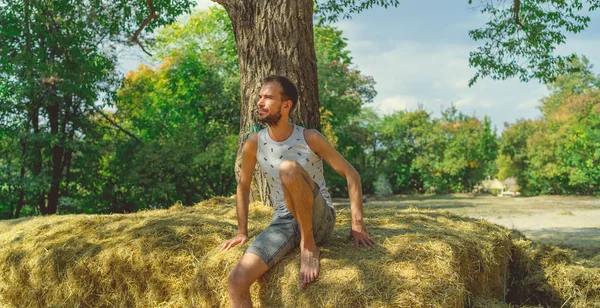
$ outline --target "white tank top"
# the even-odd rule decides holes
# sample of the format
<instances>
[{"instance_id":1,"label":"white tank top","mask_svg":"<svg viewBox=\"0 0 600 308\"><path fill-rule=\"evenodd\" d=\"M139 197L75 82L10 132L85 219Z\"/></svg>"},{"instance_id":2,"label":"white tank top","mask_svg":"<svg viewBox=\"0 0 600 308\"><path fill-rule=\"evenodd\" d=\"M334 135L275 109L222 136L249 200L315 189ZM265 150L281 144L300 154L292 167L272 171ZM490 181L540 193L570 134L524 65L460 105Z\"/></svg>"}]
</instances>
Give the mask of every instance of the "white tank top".
<instances>
[{"instance_id":1,"label":"white tank top","mask_svg":"<svg viewBox=\"0 0 600 308\"><path fill-rule=\"evenodd\" d=\"M285 204L281 181L279 174L279 167L282 162L288 160L296 161L304 168L312 179L316 182L319 187L320 191L328 206L333 207L329 191L328 191L323 174L323 161L317 154L313 152L306 142L304 136L304 128L300 126L294 125L293 133L286 140L279 142L272 140L268 132L268 128L263 129L258 132L258 137L257 160L262 168L264 174L271 191L270 195L275 208L274 218L284 216L290 213Z\"/></svg>"}]
</instances>

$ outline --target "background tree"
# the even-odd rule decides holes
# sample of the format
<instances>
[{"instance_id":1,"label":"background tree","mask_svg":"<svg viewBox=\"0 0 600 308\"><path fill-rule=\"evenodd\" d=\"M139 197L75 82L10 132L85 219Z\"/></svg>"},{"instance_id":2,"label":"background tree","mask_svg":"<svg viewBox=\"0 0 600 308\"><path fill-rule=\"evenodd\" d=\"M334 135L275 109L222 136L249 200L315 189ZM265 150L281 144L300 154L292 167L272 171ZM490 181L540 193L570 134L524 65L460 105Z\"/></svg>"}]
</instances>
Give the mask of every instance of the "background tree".
<instances>
[{"instance_id":1,"label":"background tree","mask_svg":"<svg viewBox=\"0 0 600 308\"><path fill-rule=\"evenodd\" d=\"M414 166L420 174L425 190L434 189L436 193L453 192L468 192L472 190L475 184L479 183L489 174L497 155L498 148L495 135L492 131L490 121L487 115L482 121L472 116L468 116L458 111L456 107L452 106L442 112L442 117L433 121L433 128L426 137L426 143L422 152L415 158Z\"/></svg>"},{"instance_id":2,"label":"background tree","mask_svg":"<svg viewBox=\"0 0 600 308\"><path fill-rule=\"evenodd\" d=\"M536 193L571 194L595 194L599 192L600 170L596 167L600 165L600 77L592 74L592 67L584 56L581 60L578 56L571 61L572 73L559 76L548 88L553 92L547 97L542 99L541 109L543 116L537 129L528 140L529 149L528 154L529 165L526 171L529 190Z\"/></svg>"},{"instance_id":3,"label":"background tree","mask_svg":"<svg viewBox=\"0 0 600 308\"><path fill-rule=\"evenodd\" d=\"M0 39L3 43L0 47L0 71L2 75L0 89L10 89L18 84L18 91L3 90L3 99L12 105L11 110L25 116L11 116L2 128L18 132L13 137L19 140L20 155L12 154L12 161L20 166L16 172L12 167L10 177L19 179L11 182L8 190L19 194L14 214L9 215L18 217L24 204L35 203L39 212L43 214L56 214L60 197L69 197L71 183L76 182L71 176L71 165L79 149L86 146L80 138L89 126L87 114L96 112L95 102L102 98L108 99L114 95L119 83L115 68L116 59L116 45L126 42L135 42L143 46L144 34L152 32L156 27L172 22L176 16L187 11L194 2L189 0L175 2L160 0L142 2L93 0L89 1L38 1L25 0L21 1L5 1L0 6Z\"/></svg>"},{"instance_id":4,"label":"background tree","mask_svg":"<svg viewBox=\"0 0 600 308\"><path fill-rule=\"evenodd\" d=\"M124 86L118 93L116 101L117 110L115 117L123 128L137 136L140 141L123 140L114 144L115 154L107 157L104 169L113 176L114 187L128 192L121 209L127 211L150 207L164 207L179 199L187 206L212 196L232 194L235 187L233 168L239 128L239 87L235 65L235 48L229 22L223 10L211 9L193 14L185 24L172 24L159 32L155 50L158 58L164 58L163 63L155 70L141 65L138 70L127 75Z\"/></svg>"},{"instance_id":5,"label":"background tree","mask_svg":"<svg viewBox=\"0 0 600 308\"><path fill-rule=\"evenodd\" d=\"M505 127L499 140L499 154L497 160L498 171L497 178L502 181L510 177L515 177L522 188L527 186L524 172L528 167L528 140L535 132L539 121L521 119L512 124L505 123Z\"/></svg>"},{"instance_id":6,"label":"background tree","mask_svg":"<svg viewBox=\"0 0 600 308\"><path fill-rule=\"evenodd\" d=\"M395 193L412 193L416 192L420 193L424 192L424 183L414 162L417 157L423 153L428 141L427 139L433 128L431 120L431 114L421 108L414 111L398 111L383 118L380 128L382 143L387 153L387 158L384 162L383 167L390 179L390 182Z\"/></svg>"}]
</instances>

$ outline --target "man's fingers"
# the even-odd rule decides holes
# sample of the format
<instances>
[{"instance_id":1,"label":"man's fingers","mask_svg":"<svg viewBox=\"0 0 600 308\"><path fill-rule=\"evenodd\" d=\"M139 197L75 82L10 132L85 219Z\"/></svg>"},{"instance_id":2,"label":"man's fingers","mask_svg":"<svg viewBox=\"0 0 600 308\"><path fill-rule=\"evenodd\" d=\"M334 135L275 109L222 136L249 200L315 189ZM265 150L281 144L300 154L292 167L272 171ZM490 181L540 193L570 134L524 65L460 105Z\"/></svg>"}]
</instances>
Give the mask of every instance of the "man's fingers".
<instances>
[{"instance_id":1,"label":"man's fingers","mask_svg":"<svg viewBox=\"0 0 600 308\"><path fill-rule=\"evenodd\" d=\"M220 250L224 250L226 251L233 247L234 245L235 247L235 244L233 240L228 240L230 241L225 242L222 249Z\"/></svg>"},{"instance_id":2,"label":"man's fingers","mask_svg":"<svg viewBox=\"0 0 600 308\"><path fill-rule=\"evenodd\" d=\"M370 242L371 246L374 246L375 244L375 243L374 239L373 239L369 237L368 239Z\"/></svg>"},{"instance_id":3,"label":"man's fingers","mask_svg":"<svg viewBox=\"0 0 600 308\"><path fill-rule=\"evenodd\" d=\"M359 249L359 239L355 237L354 238L354 245L355 249Z\"/></svg>"},{"instance_id":4,"label":"man's fingers","mask_svg":"<svg viewBox=\"0 0 600 308\"><path fill-rule=\"evenodd\" d=\"M370 237L366 236L364 240L365 242L368 246L368 247L372 247L374 244L374 242Z\"/></svg>"},{"instance_id":5,"label":"man's fingers","mask_svg":"<svg viewBox=\"0 0 600 308\"><path fill-rule=\"evenodd\" d=\"M369 248L370 247L368 243L367 242L366 238L361 238L360 241L361 245L366 248Z\"/></svg>"}]
</instances>

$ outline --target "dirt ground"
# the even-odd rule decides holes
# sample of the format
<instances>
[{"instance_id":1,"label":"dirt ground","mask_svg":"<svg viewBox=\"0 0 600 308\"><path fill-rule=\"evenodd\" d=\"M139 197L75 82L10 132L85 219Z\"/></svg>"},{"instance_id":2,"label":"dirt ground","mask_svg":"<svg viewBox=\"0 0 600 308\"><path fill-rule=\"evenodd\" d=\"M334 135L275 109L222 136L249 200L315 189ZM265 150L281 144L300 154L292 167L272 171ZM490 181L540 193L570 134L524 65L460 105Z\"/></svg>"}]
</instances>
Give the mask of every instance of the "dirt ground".
<instances>
[{"instance_id":1,"label":"dirt ground","mask_svg":"<svg viewBox=\"0 0 600 308\"><path fill-rule=\"evenodd\" d=\"M368 213L368 205L389 206L395 206L400 208L415 207L419 208L446 211L463 216L486 220L493 223L501 225L509 229L516 229L532 240L574 250L576 257L584 259L600 261L600 198L593 197L551 196L525 197L499 197L488 195L479 196L465 195L454 195L450 196L415 197L411 196L393 196L384 198L368 197L364 212ZM349 206L348 199L333 199L336 206Z\"/></svg>"}]
</instances>

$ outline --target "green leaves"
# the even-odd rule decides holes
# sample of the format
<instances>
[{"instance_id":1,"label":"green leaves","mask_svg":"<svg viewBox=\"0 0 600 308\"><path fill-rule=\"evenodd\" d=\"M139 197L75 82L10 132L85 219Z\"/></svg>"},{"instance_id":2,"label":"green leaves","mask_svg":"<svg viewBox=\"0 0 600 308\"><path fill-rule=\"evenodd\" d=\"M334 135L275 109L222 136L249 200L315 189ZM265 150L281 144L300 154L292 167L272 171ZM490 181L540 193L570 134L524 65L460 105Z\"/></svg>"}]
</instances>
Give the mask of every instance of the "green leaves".
<instances>
[{"instance_id":1,"label":"green leaves","mask_svg":"<svg viewBox=\"0 0 600 308\"><path fill-rule=\"evenodd\" d=\"M590 20L588 16L580 15L585 5L580 1L560 1L533 0L529 1L515 1L507 5L497 2L481 2L481 14L489 15L490 19L484 28L470 31L469 36L476 41L483 41L484 45L471 52L469 60L470 66L479 70L470 81L469 86L474 84L480 77L490 77L494 79L505 79L515 77L524 82L535 79L545 83L550 83L559 75L565 73L568 69L567 63L574 58L574 54L563 56L554 54L556 47L566 41L565 33L578 33L587 27ZM598 1L587 1L593 5L597 5Z\"/></svg>"},{"instance_id":2,"label":"green leaves","mask_svg":"<svg viewBox=\"0 0 600 308\"><path fill-rule=\"evenodd\" d=\"M0 98L7 107L2 109L2 120L0 130L8 135L19 135L6 148L6 158L0 162L0 169L10 170L9 177L16 179L10 186L12 193L7 199L12 208L9 212L19 214L14 204L37 206L43 211L48 203L48 213L53 213L55 204L68 204L68 210L82 211L84 207L72 198L93 195L102 190L102 179L89 179L90 174L96 174L99 153L91 150L98 150L98 128L91 125L99 107L111 104L115 93L121 82L116 66L118 54L115 46L126 44L139 32L140 42L145 42L144 38L156 28L171 22L182 13L187 11L195 2L191 0L174 1L166 0L152 0L153 6L149 7L149 1L101 0L60 0L50 1L15 0L3 1L0 8ZM47 197L49 190L53 190L52 196L65 196L65 202ZM142 27L144 21L152 11L158 16ZM14 200L22 191L25 195L24 199ZM34 212L34 208L23 208L28 213ZM5 204L0 204L0 211L5 210Z\"/></svg>"},{"instance_id":3,"label":"green leaves","mask_svg":"<svg viewBox=\"0 0 600 308\"><path fill-rule=\"evenodd\" d=\"M331 124L336 130L340 130L348 122L349 118L359 113L362 105L372 102L376 94L374 87L375 83L372 77L361 75L360 71L352 66L352 60L349 50L346 49L346 40L342 35L342 31L332 26L316 26L314 30L315 50L317 59L317 63L320 105L326 110L332 112Z\"/></svg>"},{"instance_id":4,"label":"green leaves","mask_svg":"<svg viewBox=\"0 0 600 308\"><path fill-rule=\"evenodd\" d=\"M510 171L499 171L517 176L520 185L530 194L600 194L600 172L598 167L600 163L600 77L593 75L588 61L585 57L581 59L576 58L568 64L574 68L570 74L561 75L550 85L551 95L542 99L540 108L544 117L535 121L520 121L509 127L503 133L500 152L510 160L510 164L505 164Z\"/></svg>"},{"instance_id":5,"label":"green leaves","mask_svg":"<svg viewBox=\"0 0 600 308\"><path fill-rule=\"evenodd\" d=\"M190 16L186 24L175 23L162 30L157 37L157 55L164 57L161 64L156 70L143 66L128 75L117 97L117 117L122 125L133 132L144 141L144 148L121 140L113 145L121 155L114 157L104 166L113 176L115 184L126 189L129 193L125 197L128 203L134 204L136 209L144 208L151 204L161 207L169 206L180 199L186 206L211 196L234 193L235 182L233 170L239 129L240 98L238 71L231 68L230 63L237 60L234 41L230 25L222 9L213 8Z\"/></svg>"},{"instance_id":6,"label":"green leaves","mask_svg":"<svg viewBox=\"0 0 600 308\"><path fill-rule=\"evenodd\" d=\"M359 13L374 6L380 6L386 8L392 6L397 7L401 1L397 0L315 0L315 14L318 19L322 19L327 22L334 22L338 21L339 17L346 18L351 18L352 15Z\"/></svg>"}]
</instances>

